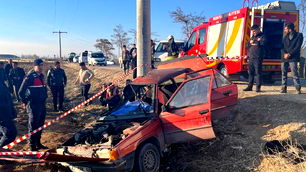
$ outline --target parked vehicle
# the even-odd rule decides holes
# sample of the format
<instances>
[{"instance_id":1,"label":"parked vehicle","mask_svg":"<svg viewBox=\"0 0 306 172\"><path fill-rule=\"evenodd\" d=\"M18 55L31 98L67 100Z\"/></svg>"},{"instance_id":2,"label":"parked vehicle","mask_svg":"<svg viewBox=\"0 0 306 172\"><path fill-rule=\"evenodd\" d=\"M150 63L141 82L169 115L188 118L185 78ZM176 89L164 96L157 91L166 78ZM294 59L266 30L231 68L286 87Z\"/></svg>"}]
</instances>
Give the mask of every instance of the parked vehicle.
<instances>
[{"instance_id":1,"label":"parked vehicle","mask_svg":"<svg viewBox=\"0 0 306 172\"><path fill-rule=\"evenodd\" d=\"M79 61L79 57L81 56L78 55L74 57L73 60L74 63L78 63Z\"/></svg>"},{"instance_id":2,"label":"parked vehicle","mask_svg":"<svg viewBox=\"0 0 306 172\"><path fill-rule=\"evenodd\" d=\"M106 60L107 65L115 65L115 61L113 60L107 59L109 60Z\"/></svg>"},{"instance_id":3,"label":"parked vehicle","mask_svg":"<svg viewBox=\"0 0 306 172\"><path fill-rule=\"evenodd\" d=\"M168 41L164 40L163 40L159 42L156 48L156 50L154 56L154 61L165 61L167 60L168 52L166 48L167 44L168 46ZM184 46L184 41L176 40L175 41L179 49L182 49Z\"/></svg>"},{"instance_id":4,"label":"parked vehicle","mask_svg":"<svg viewBox=\"0 0 306 172\"><path fill-rule=\"evenodd\" d=\"M88 63L88 57L90 57L92 53L91 51L85 51L81 53L79 58L78 61L79 63L84 62L84 63Z\"/></svg>"},{"instance_id":5,"label":"parked vehicle","mask_svg":"<svg viewBox=\"0 0 306 172\"><path fill-rule=\"evenodd\" d=\"M277 1L262 6L250 8L247 7L210 18L208 22L202 24L193 29L184 49L184 54L189 57L183 58L185 62L177 62L182 64L181 66L177 66L177 64L170 64L177 67L190 67L194 69L200 69L212 67L218 69L225 75L234 74L237 76L241 76L248 77L247 70L248 70L247 51L246 44L250 41L251 33L250 29L251 25L256 24L260 26L266 37L267 43L267 50L263 62L263 70L264 80L268 81L279 80L280 76L281 66L280 67L281 52L284 24L290 22L294 23L298 30L299 17L299 13L294 2L282 1ZM195 59L190 58L190 56L196 57L196 56L200 55L199 64L195 63Z\"/></svg>"},{"instance_id":6,"label":"parked vehicle","mask_svg":"<svg viewBox=\"0 0 306 172\"><path fill-rule=\"evenodd\" d=\"M68 60L69 62L73 62L73 60L76 55L76 53L72 52L69 54Z\"/></svg>"},{"instance_id":7,"label":"parked vehicle","mask_svg":"<svg viewBox=\"0 0 306 172\"><path fill-rule=\"evenodd\" d=\"M106 59L103 53L101 52L95 52L93 53L89 53L88 58L88 64L91 65L101 65L106 66L107 64Z\"/></svg>"},{"instance_id":8,"label":"parked vehicle","mask_svg":"<svg viewBox=\"0 0 306 172\"><path fill-rule=\"evenodd\" d=\"M206 69L198 71L193 71L188 68L173 68L171 69L152 70L146 76L136 78L130 85L131 92L130 97L126 97L127 100L117 107L100 118L97 123L90 128L85 129L77 133L69 139L61 146L41 156L33 156L31 160L25 159L25 157L16 158L16 155L11 159L28 161L57 161L68 167L76 169L81 169L89 171L122 170L126 171L157 172L160 166L160 158L168 146L174 143L195 141L205 139L210 139L216 137L215 133L216 125L222 123L224 117L229 117L229 109L237 103L238 95L237 86L220 73L214 69Z\"/></svg>"}]
</instances>

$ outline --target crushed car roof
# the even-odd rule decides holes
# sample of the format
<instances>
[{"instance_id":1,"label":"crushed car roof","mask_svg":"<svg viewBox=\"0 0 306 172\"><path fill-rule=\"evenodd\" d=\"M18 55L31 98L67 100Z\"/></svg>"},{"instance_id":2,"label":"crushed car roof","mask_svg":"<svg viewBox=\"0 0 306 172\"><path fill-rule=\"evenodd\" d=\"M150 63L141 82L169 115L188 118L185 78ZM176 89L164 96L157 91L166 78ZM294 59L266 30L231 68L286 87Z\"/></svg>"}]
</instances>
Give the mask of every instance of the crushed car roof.
<instances>
[{"instance_id":1,"label":"crushed car roof","mask_svg":"<svg viewBox=\"0 0 306 172\"><path fill-rule=\"evenodd\" d=\"M145 76L141 77L138 77L131 83L136 84L158 84L166 81L170 79L180 75L184 73L188 73L192 71L190 68L173 68L169 69L155 69L151 71Z\"/></svg>"}]
</instances>

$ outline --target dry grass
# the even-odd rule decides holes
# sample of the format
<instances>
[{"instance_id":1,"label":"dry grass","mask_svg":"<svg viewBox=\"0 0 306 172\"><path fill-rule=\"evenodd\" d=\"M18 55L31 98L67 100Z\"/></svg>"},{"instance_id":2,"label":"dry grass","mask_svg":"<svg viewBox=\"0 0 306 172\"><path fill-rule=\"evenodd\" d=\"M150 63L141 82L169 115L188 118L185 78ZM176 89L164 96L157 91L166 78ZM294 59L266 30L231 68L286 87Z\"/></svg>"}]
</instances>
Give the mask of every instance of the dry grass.
<instances>
[{"instance_id":1,"label":"dry grass","mask_svg":"<svg viewBox=\"0 0 306 172\"><path fill-rule=\"evenodd\" d=\"M278 93L279 86L263 86L264 93L247 92L243 92L244 85L240 82L239 87L239 102L232 112L236 117L231 125L224 127L223 132L218 138L206 141L202 141L185 144L176 144L171 147L172 151L163 161L161 171L197 172L252 171L268 172L301 171L306 171L306 162L295 164L287 155L293 152L299 155L305 154L305 151L297 152L295 142L288 151L271 155L265 155L263 152L263 146L267 141L278 140L293 140L300 144L306 144L306 119L305 115L306 109L306 94L298 95L291 94L295 91L293 87L289 87L289 94L283 95ZM59 121L59 122L44 130L42 137L42 142L51 148L54 148L61 144L75 132L92 124L98 115L102 113L105 109L95 100L93 105L81 109ZM66 89L66 101L65 105L67 109L71 108L81 102L81 98L79 94L79 88L73 84L79 68L77 64L64 64L63 68L65 69L68 77L68 84ZM95 72L95 78L92 83L91 94L98 92L103 82L110 82L122 74L121 70L115 67L88 67ZM43 171L48 172L52 170L50 165L38 165L0 166L0 171ZM17 125L20 136L26 133L27 127L27 115L22 111L18 105L19 112L17 120ZM49 97L47 105L48 114L46 120L52 120L59 114L51 112L51 100ZM16 150L29 150L25 142L23 142L14 148ZM124 81L118 85L123 87ZM28 70L30 65L24 65ZM302 92L306 92L305 88Z\"/></svg>"}]
</instances>

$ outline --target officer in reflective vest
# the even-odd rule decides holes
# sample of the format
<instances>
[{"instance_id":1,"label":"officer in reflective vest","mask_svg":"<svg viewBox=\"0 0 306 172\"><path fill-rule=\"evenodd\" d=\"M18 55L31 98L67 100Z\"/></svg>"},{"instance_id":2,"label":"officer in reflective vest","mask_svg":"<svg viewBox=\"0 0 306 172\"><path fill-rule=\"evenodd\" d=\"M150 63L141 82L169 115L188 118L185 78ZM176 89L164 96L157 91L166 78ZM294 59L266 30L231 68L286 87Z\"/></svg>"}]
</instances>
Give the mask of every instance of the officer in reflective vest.
<instances>
[{"instance_id":1,"label":"officer in reflective vest","mask_svg":"<svg viewBox=\"0 0 306 172\"><path fill-rule=\"evenodd\" d=\"M43 61L40 59L35 59L34 64L33 70L29 71L29 72L23 81L21 87L19 91L19 95L26 108L29 118L28 130L31 132L36 129L44 125L45 121L46 111L46 107L45 107L47 95L47 89L44 80L44 75L42 74L43 70ZM41 144L40 140L42 132L40 131L30 136L30 148L32 151L36 151L39 149L46 149L48 148Z\"/></svg>"}]
</instances>

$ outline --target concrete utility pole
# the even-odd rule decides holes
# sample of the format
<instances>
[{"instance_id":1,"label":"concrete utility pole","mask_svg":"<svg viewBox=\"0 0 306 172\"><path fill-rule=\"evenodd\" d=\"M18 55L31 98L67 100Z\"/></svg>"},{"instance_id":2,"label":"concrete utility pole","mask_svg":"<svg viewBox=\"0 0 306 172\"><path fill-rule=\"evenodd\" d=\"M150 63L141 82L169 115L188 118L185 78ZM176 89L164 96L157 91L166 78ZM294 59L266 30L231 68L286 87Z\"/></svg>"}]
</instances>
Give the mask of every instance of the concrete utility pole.
<instances>
[{"instance_id":1,"label":"concrete utility pole","mask_svg":"<svg viewBox=\"0 0 306 172\"><path fill-rule=\"evenodd\" d=\"M66 32L61 32L60 30L57 32L52 32L54 33L58 33L59 37L59 55L61 60L62 60L61 51L61 34L64 33L68 33Z\"/></svg>"},{"instance_id":2,"label":"concrete utility pole","mask_svg":"<svg viewBox=\"0 0 306 172\"><path fill-rule=\"evenodd\" d=\"M151 67L151 17L150 0L137 0L137 7L136 11L137 17L137 66L140 68L137 68L137 76L145 76ZM145 66L141 66L144 64L149 64Z\"/></svg>"}]
</instances>

